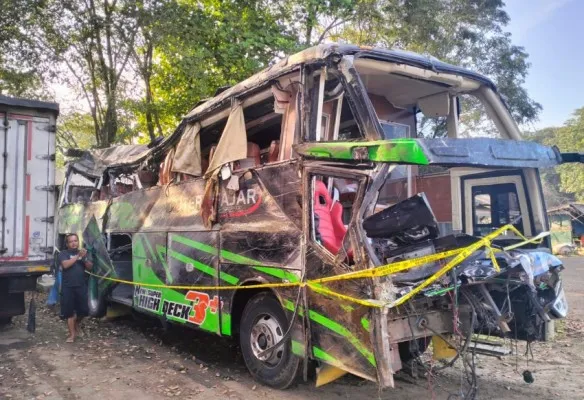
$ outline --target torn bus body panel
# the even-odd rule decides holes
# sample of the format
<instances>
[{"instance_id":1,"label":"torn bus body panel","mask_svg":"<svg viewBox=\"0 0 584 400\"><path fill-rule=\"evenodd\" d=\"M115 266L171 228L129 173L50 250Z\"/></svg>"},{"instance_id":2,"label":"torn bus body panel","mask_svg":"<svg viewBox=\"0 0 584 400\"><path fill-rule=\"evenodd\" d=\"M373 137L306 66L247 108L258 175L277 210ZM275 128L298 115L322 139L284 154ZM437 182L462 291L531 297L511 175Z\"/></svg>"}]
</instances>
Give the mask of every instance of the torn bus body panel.
<instances>
[{"instance_id":1,"label":"torn bus body panel","mask_svg":"<svg viewBox=\"0 0 584 400\"><path fill-rule=\"evenodd\" d=\"M66 205L59 210L58 227L58 233L62 235L69 233L76 233L81 234L88 224L91 218L95 217L100 226L108 205L106 201L95 201L97 202L85 203L74 203Z\"/></svg>"},{"instance_id":2,"label":"torn bus body panel","mask_svg":"<svg viewBox=\"0 0 584 400\"><path fill-rule=\"evenodd\" d=\"M308 291L309 321L311 332L312 354L315 359L324 361L334 366L370 380L376 380L377 376L374 349L370 339L371 335L371 309L350 302ZM341 267L324 261L318 254L318 249L308 249L306 256L307 265L312 266L307 271L307 279L323 276L332 276L347 271ZM332 290L342 290L343 293L360 298L368 298L370 290L369 283L361 281L345 281L326 286Z\"/></svg>"}]
</instances>

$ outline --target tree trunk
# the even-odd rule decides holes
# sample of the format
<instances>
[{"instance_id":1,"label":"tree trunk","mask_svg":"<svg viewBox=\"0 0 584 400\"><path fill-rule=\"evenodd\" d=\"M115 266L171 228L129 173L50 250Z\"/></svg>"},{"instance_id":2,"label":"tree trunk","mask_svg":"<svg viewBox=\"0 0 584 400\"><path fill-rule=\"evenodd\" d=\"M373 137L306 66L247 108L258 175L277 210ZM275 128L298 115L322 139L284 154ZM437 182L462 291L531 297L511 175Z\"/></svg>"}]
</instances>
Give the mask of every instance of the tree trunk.
<instances>
[{"instance_id":1,"label":"tree trunk","mask_svg":"<svg viewBox=\"0 0 584 400\"><path fill-rule=\"evenodd\" d=\"M306 40L305 44L306 46L310 46L311 44L311 40L312 32L316 23L317 18L317 12L316 5L314 8L308 11L308 13L306 23L306 36L305 40Z\"/></svg>"},{"instance_id":2,"label":"tree trunk","mask_svg":"<svg viewBox=\"0 0 584 400\"><path fill-rule=\"evenodd\" d=\"M154 141L155 137L153 115L155 113L154 108L150 83L150 76L146 77L145 76L146 96L146 110L145 114L148 133L151 141Z\"/></svg>"},{"instance_id":3,"label":"tree trunk","mask_svg":"<svg viewBox=\"0 0 584 400\"><path fill-rule=\"evenodd\" d=\"M115 142L118 126L117 116L116 101L115 97L111 96L108 96L107 103L107 107L104 120L104 123L102 127L102 136L103 140L102 145L104 147L109 147Z\"/></svg>"}]
</instances>

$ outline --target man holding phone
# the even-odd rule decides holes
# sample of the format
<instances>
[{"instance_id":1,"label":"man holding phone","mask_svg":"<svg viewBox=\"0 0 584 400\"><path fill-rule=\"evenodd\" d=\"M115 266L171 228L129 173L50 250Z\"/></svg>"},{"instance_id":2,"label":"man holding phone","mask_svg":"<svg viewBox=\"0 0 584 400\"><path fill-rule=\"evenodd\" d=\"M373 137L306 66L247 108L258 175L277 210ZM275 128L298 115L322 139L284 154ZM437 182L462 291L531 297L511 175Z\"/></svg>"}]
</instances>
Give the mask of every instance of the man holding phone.
<instances>
[{"instance_id":1,"label":"man holding phone","mask_svg":"<svg viewBox=\"0 0 584 400\"><path fill-rule=\"evenodd\" d=\"M59 263L62 268L62 286L61 313L63 317L67 319L69 335L66 341L68 344L74 342L76 336L80 333L79 326L80 321L88 314L88 302L85 270L91 270L93 263L88 257L87 250L83 248L79 249L79 237L75 234L69 234L65 239L67 249L60 252L59 257Z\"/></svg>"}]
</instances>

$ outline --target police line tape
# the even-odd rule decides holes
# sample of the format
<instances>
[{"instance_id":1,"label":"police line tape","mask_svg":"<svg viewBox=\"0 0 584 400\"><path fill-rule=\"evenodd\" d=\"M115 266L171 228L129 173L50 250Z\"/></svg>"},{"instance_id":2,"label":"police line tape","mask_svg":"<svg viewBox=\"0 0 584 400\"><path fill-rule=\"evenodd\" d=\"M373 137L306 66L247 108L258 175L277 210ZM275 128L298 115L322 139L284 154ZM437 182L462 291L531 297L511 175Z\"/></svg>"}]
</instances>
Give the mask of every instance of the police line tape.
<instances>
[{"instance_id":1,"label":"police line tape","mask_svg":"<svg viewBox=\"0 0 584 400\"><path fill-rule=\"evenodd\" d=\"M469 246L426 256L405 260L374 268L351 272L328 277L298 282L267 283L242 286L191 286L155 284L142 283L104 276L85 271L91 276L113 282L152 288L158 288L180 290L229 290L275 288L307 287L318 293L369 307L380 308L386 307L391 308L399 306L406 302L439 279L475 252L483 247L487 248L495 270L499 273L500 269L495 257L496 249L492 248L491 243L495 238L510 230L524 240L519 243L503 248L509 250L517 248L529 243L541 243L544 237L548 236L550 232L544 232L533 238L526 238L514 225L505 225ZM435 273L409 292L397 299L389 303L380 300L366 299L361 299L350 296L322 287L322 284L346 280L351 280L367 278L378 278L409 270L429 263L445 259L454 257Z\"/></svg>"}]
</instances>

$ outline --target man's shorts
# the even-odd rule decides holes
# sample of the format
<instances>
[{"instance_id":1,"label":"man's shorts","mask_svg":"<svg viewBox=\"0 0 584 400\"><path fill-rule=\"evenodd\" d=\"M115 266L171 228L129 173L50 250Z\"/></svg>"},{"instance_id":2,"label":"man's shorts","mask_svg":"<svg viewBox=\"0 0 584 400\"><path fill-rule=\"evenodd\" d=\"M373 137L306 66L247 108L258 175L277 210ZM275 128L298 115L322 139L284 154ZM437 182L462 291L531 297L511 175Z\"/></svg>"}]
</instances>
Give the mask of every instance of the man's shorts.
<instances>
[{"instance_id":1,"label":"man's shorts","mask_svg":"<svg viewBox=\"0 0 584 400\"><path fill-rule=\"evenodd\" d=\"M83 317L87 316L89 312L88 305L88 299L87 286L74 287L62 287L61 300L61 318L70 318L75 315L78 317Z\"/></svg>"}]
</instances>

